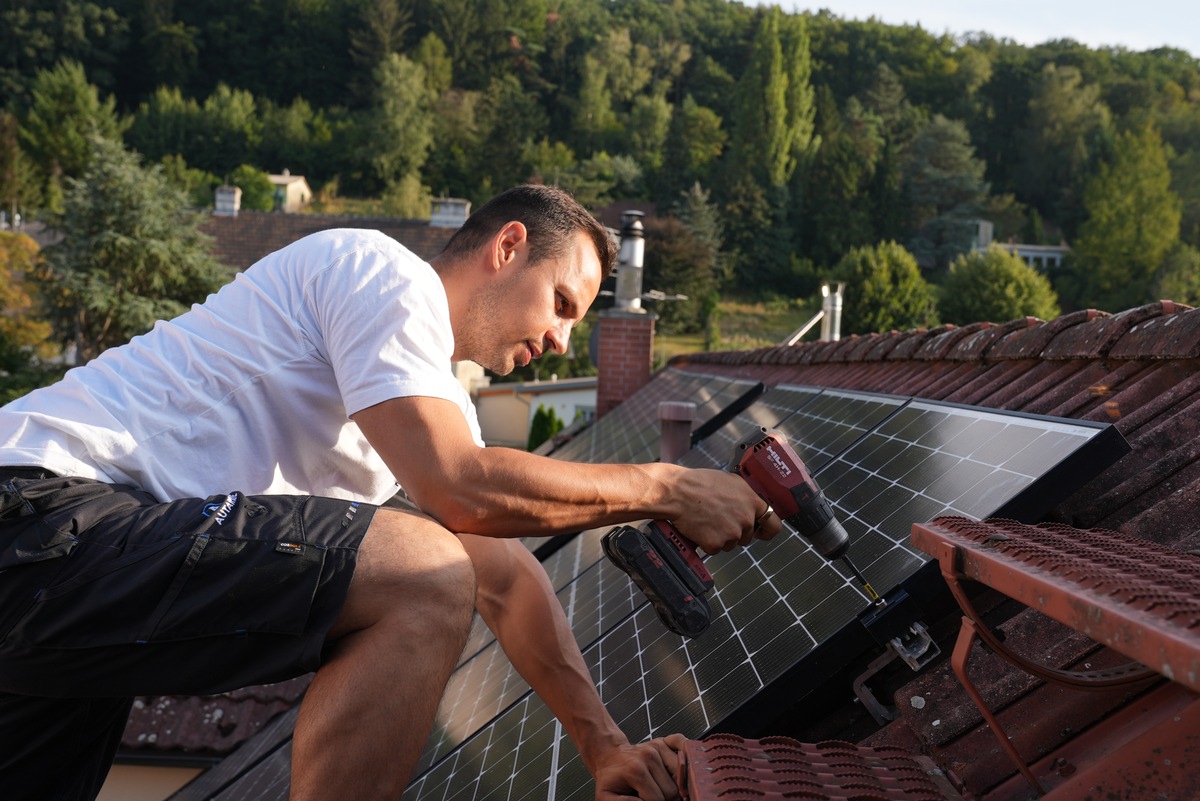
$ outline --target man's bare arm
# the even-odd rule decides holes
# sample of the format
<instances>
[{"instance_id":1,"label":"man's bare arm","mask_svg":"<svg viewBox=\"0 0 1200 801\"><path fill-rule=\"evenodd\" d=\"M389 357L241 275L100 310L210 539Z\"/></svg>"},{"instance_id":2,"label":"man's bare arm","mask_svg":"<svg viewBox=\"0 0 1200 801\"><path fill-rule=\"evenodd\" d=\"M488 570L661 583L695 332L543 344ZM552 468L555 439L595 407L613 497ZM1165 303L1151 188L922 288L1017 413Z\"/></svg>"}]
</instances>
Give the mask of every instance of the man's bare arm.
<instances>
[{"instance_id":1,"label":"man's bare arm","mask_svg":"<svg viewBox=\"0 0 1200 801\"><path fill-rule=\"evenodd\" d=\"M631 792L644 801L661 801L677 798L675 777L676 753L683 741L679 735L632 746L603 706L553 589L541 565L519 541L460 534L460 538L475 567L477 578L477 608L516 669L557 717L580 752L589 771L596 780L596 798L600 801L629 797Z\"/></svg>"},{"instance_id":2,"label":"man's bare arm","mask_svg":"<svg viewBox=\"0 0 1200 801\"><path fill-rule=\"evenodd\" d=\"M774 516L757 531L753 524L766 507L742 479L722 471L688 469L669 464L603 465L557 461L509 448L478 448L459 409L449 401L423 396L392 399L356 413L353 418L409 495L425 511L452 531L497 537L568 532L646 518L668 519L709 553L748 543L756 536L771 537L782 525Z\"/></svg>"}]
</instances>

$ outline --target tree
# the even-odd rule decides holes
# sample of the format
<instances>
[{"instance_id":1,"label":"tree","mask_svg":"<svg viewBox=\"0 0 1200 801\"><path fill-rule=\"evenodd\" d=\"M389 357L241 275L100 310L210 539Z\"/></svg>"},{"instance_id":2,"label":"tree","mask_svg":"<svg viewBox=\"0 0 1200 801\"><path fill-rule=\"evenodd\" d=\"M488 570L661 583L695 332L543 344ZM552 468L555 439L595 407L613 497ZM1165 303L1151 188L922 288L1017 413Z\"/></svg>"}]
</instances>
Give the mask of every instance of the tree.
<instances>
[{"instance_id":1,"label":"tree","mask_svg":"<svg viewBox=\"0 0 1200 801\"><path fill-rule=\"evenodd\" d=\"M1111 162L1103 163L1084 188L1084 206L1087 216L1075 245L1074 263L1070 275L1074 292L1070 298L1077 305L1116 311L1149 301L1150 282L1179 238L1181 213L1179 200L1170 187L1171 177L1161 136L1156 128L1149 126L1124 133L1116 139Z\"/></svg>"},{"instance_id":2,"label":"tree","mask_svg":"<svg viewBox=\"0 0 1200 801\"><path fill-rule=\"evenodd\" d=\"M764 188L779 189L785 188L803 159L810 155L816 144L813 140L815 112L807 31L802 18L786 16L775 6L764 15L751 51L750 63L738 82L738 104L727 167L736 173L748 175Z\"/></svg>"},{"instance_id":3,"label":"tree","mask_svg":"<svg viewBox=\"0 0 1200 801\"><path fill-rule=\"evenodd\" d=\"M276 208L275 187L270 179L269 174L249 164L241 164L228 175L227 183L242 189L241 202L241 208L248 210L263 211L272 211Z\"/></svg>"},{"instance_id":4,"label":"tree","mask_svg":"<svg viewBox=\"0 0 1200 801\"><path fill-rule=\"evenodd\" d=\"M395 184L407 176L416 176L426 161L432 141L433 120L431 110L434 96L427 83L424 68L405 57L393 53L385 58L375 70L375 94L364 145L364 155L371 165L375 175L386 187Z\"/></svg>"},{"instance_id":5,"label":"tree","mask_svg":"<svg viewBox=\"0 0 1200 801\"><path fill-rule=\"evenodd\" d=\"M12 373L28 365L33 356L50 356L49 340L52 332L49 324L40 319L40 309L36 286L31 279L38 265L39 249L36 242L27 235L0 231L0 372Z\"/></svg>"},{"instance_id":6,"label":"tree","mask_svg":"<svg viewBox=\"0 0 1200 801\"><path fill-rule=\"evenodd\" d=\"M935 317L935 297L933 289L922 277L916 261L912 254L895 242L886 242L878 245L851 249L839 262L835 270L838 279L845 282L842 328L846 333L864 334L894 330L904 330L933 324Z\"/></svg>"},{"instance_id":7,"label":"tree","mask_svg":"<svg viewBox=\"0 0 1200 801\"><path fill-rule=\"evenodd\" d=\"M63 370L42 360L54 355L55 349L51 341L51 326L41 318L43 309L36 282L29 278L37 272L39 264L38 245L27 235L0 232L0 404L6 403L38 387L51 383L61 377Z\"/></svg>"},{"instance_id":8,"label":"tree","mask_svg":"<svg viewBox=\"0 0 1200 801\"><path fill-rule=\"evenodd\" d=\"M254 161L262 139L262 121L255 97L250 91L232 88L222 82L202 105L199 120L202 139L194 145L194 150L189 153L195 166L217 174L224 174L241 164Z\"/></svg>"},{"instance_id":9,"label":"tree","mask_svg":"<svg viewBox=\"0 0 1200 801\"><path fill-rule=\"evenodd\" d=\"M479 192L486 197L526 179L530 171L524 156L532 142L537 142L545 136L548 123L545 113L535 96L525 90L516 76L508 75L493 81L481 98L476 115L479 146L475 150L475 176Z\"/></svg>"},{"instance_id":10,"label":"tree","mask_svg":"<svg viewBox=\"0 0 1200 801\"><path fill-rule=\"evenodd\" d=\"M23 211L28 215L29 210L38 206L41 200L40 178L34 165L20 147L18 136L18 124L15 117L6 113L0 112L0 212L6 213L9 220L15 220L17 215Z\"/></svg>"},{"instance_id":11,"label":"tree","mask_svg":"<svg viewBox=\"0 0 1200 801\"><path fill-rule=\"evenodd\" d=\"M788 293L792 276L790 254L793 246L794 222L789 216L791 182L801 164L806 163L819 142L814 138L814 110L808 32L802 17L784 15L776 6L763 13L750 53L750 61L739 81L733 131L723 167L722 195L729 213L727 226L734 249L739 280L746 285Z\"/></svg>"},{"instance_id":12,"label":"tree","mask_svg":"<svg viewBox=\"0 0 1200 801\"><path fill-rule=\"evenodd\" d=\"M70 182L59 226L66 238L45 250L46 268L41 276L52 304L54 329L61 341L75 343L79 359L88 359L151 328L155 321L178 315L216 289L228 278L228 272L209 255L209 239L198 230L203 217L188 210L186 196L166 179L160 167L142 168L140 158L110 140L96 139L90 165L81 178Z\"/></svg>"},{"instance_id":13,"label":"tree","mask_svg":"<svg viewBox=\"0 0 1200 801\"><path fill-rule=\"evenodd\" d=\"M838 112L834 98L826 87L821 87L819 94L820 147L815 156L804 191L804 209L802 228L805 251L818 265L831 266L852 247L866 245L876 240L874 210L869 202L877 165L885 147L881 118L866 110L854 97L848 101L845 116Z\"/></svg>"},{"instance_id":14,"label":"tree","mask_svg":"<svg viewBox=\"0 0 1200 801\"><path fill-rule=\"evenodd\" d=\"M368 0L361 8L359 26L349 32L350 54L355 64L370 73L392 55L403 53L406 35L411 28L411 10L401 6L399 0Z\"/></svg>"},{"instance_id":15,"label":"tree","mask_svg":"<svg viewBox=\"0 0 1200 801\"><path fill-rule=\"evenodd\" d=\"M1029 105L1027 126L1017 135L1021 142L1021 165L1018 171L1018 195L1060 226L1068 238L1072 238L1081 220L1081 190L1111 122L1111 113L1100 97L1101 87L1096 84L1085 84L1079 68L1048 63L1043 69Z\"/></svg>"},{"instance_id":16,"label":"tree","mask_svg":"<svg viewBox=\"0 0 1200 801\"><path fill-rule=\"evenodd\" d=\"M1056 317L1060 312L1056 295L1049 280L1014 254L993 244L986 250L959 255L950 266L949 272L942 284L938 309L942 322L963 325L981 321L1000 322L1031 316L1046 320Z\"/></svg>"},{"instance_id":17,"label":"tree","mask_svg":"<svg viewBox=\"0 0 1200 801\"><path fill-rule=\"evenodd\" d=\"M904 193L910 206L913 234L908 242L908 248L924 268L945 268L954 257L970 249L974 222L979 216L990 189L983 178L985 165L975 157L966 128L962 123L935 114L933 119L922 127L907 149L903 161Z\"/></svg>"},{"instance_id":18,"label":"tree","mask_svg":"<svg viewBox=\"0 0 1200 801\"><path fill-rule=\"evenodd\" d=\"M115 84L109 71L126 42L130 24L115 9L97 3L61 0L54 3L8 2L0 13L0 107L13 108L29 100L30 81L39 70L49 69L61 60L68 59L92 65L100 85L111 89Z\"/></svg>"},{"instance_id":19,"label":"tree","mask_svg":"<svg viewBox=\"0 0 1200 801\"><path fill-rule=\"evenodd\" d=\"M1200 305L1200 248L1181 242L1175 245L1167 255L1163 264L1152 281L1150 298L1166 299L1193 306Z\"/></svg>"},{"instance_id":20,"label":"tree","mask_svg":"<svg viewBox=\"0 0 1200 801\"><path fill-rule=\"evenodd\" d=\"M88 83L83 67L77 62L65 60L52 69L39 72L33 82L31 103L21 125L21 138L31 157L50 182L50 196L54 198L62 178L78 177L86 168L91 154L90 139L95 136L118 139L128 125L117 116L114 98L100 99L98 88Z\"/></svg>"},{"instance_id":21,"label":"tree","mask_svg":"<svg viewBox=\"0 0 1200 801\"><path fill-rule=\"evenodd\" d=\"M649 219L646 224L646 249L644 286L671 295L686 295L686 300L666 300L653 303L654 311L660 316L656 326L664 333L695 333L703 330L704 324L703 314L705 298L716 286L711 250L679 218L672 216L660 216Z\"/></svg>"},{"instance_id":22,"label":"tree","mask_svg":"<svg viewBox=\"0 0 1200 801\"><path fill-rule=\"evenodd\" d=\"M553 407L548 409L540 403L531 422L530 430L528 439L527 450L533 450L552 437L564 428L564 422L558 417L557 413Z\"/></svg>"}]
</instances>

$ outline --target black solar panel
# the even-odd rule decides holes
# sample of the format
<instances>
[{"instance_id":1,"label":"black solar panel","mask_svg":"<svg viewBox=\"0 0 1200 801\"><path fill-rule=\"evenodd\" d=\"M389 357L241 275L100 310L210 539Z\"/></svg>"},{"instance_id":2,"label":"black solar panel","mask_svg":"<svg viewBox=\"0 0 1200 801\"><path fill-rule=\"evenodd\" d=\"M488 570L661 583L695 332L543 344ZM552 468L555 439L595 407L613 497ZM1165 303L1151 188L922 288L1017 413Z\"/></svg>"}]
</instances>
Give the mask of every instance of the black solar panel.
<instances>
[{"instance_id":1,"label":"black solar panel","mask_svg":"<svg viewBox=\"0 0 1200 801\"><path fill-rule=\"evenodd\" d=\"M684 458L688 466L724 467L733 443L755 426L776 427L788 438L828 495L853 541L851 553L877 589L887 592L914 576L928 558L908 546L910 524L940 515L1034 514L1117 458L1124 443L1111 427L874 395L783 387L770 391ZM598 531L586 532L553 555L546 565L607 707L632 741L677 731L695 738L741 714L751 705L793 700L769 698L773 684L801 669L812 650L853 628L870 602L853 580L812 551L804 539L789 531L769 542L707 560L717 585L710 597L715 623L702 637L688 641L668 632L625 575L601 557ZM590 799L590 777L556 721L521 682L504 676L495 642L486 645L456 672L439 716L439 731L422 761L422 769L404 799Z\"/></svg>"},{"instance_id":2,"label":"black solar panel","mask_svg":"<svg viewBox=\"0 0 1200 801\"><path fill-rule=\"evenodd\" d=\"M694 427L699 426L749 392L755 391L762 386L752 381L687 372L676 368L666 368L655 375L650 382L637 393L572 440L551 453L551 458L594 463L647 463L659 459L659 403L666 401L689 401L698 405Z\"/></svg>"}]
</instances>

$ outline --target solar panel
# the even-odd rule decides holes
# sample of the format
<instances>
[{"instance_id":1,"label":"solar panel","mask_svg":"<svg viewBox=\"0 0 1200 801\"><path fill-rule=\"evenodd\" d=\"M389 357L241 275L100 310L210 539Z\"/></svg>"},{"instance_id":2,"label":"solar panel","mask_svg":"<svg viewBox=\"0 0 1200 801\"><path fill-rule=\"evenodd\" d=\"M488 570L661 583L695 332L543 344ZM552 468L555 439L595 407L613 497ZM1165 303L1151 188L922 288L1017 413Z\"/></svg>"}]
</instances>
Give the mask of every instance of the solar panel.
<instances>
[{"instance_id":1,"label":"solar panel","mask_svg":"<svg viewBox=\"0 0 1200 801\"><path fill-rule=\"evenodd\" d=\"M1031 515L1120 456L1124 442L1112 427L885 396L782 386L766 394L684 458L689 466L723 467L734 442L755 426L775 427L789 438L829 497L853 541L851 554L878 590L894 589L915 575L928 558L907 545L910 525L945 513L980 517L1018 512ZM772 541L707 560L717 585L710 598L715 623L701 638L687 641L666 631L625 575L599 556L599 531L584 532L546 564L607 708L633 741L677 731L696 738L757 705L787 703L773 689L792 674L808 668L804 660L817 648L853 629L869 602L854 582L789 530ZM540 701L517 683L501 677L493 642L455 673L439 721L439 737L404 799L591 798L590 780L574 748Z\"/></svg>"},{"instance_id":2,"label":"solar panel","mask_svg":"<svg viewBox=\"0 0 1200 801\"><path fill-rule=\"evenodd\" d=\"M553 459L597 463L645 463L659 459L659 437L660 429L658 406L662 401L691 401L697 404L695 427L700 425L743 396L762 387L755 382L684 371L677 368L666 368L655 375L645 387L579 435L550 454Z\"/></svg>"}]
</instances>

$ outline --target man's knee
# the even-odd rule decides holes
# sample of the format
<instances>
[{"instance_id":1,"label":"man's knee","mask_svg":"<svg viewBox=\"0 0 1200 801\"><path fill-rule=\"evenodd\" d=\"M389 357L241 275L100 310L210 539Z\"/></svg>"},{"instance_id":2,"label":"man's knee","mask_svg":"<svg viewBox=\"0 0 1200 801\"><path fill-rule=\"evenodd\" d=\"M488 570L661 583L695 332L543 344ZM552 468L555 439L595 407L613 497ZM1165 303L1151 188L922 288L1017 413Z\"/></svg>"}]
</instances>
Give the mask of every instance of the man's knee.
<instances>
[{"instance_id":1,"label":"man's knee","mask_svg":"<svg viewBox=\"0 0 1200 801\"><path fill-rule=\"evenodd\" d=\"M380 508L362 542L343 612L332 634L337 635L390 619L409 625L462 628L468 628L475 601L475 574L471 561L457 537L429 518Z\"/></svg>"}]
</instances>

